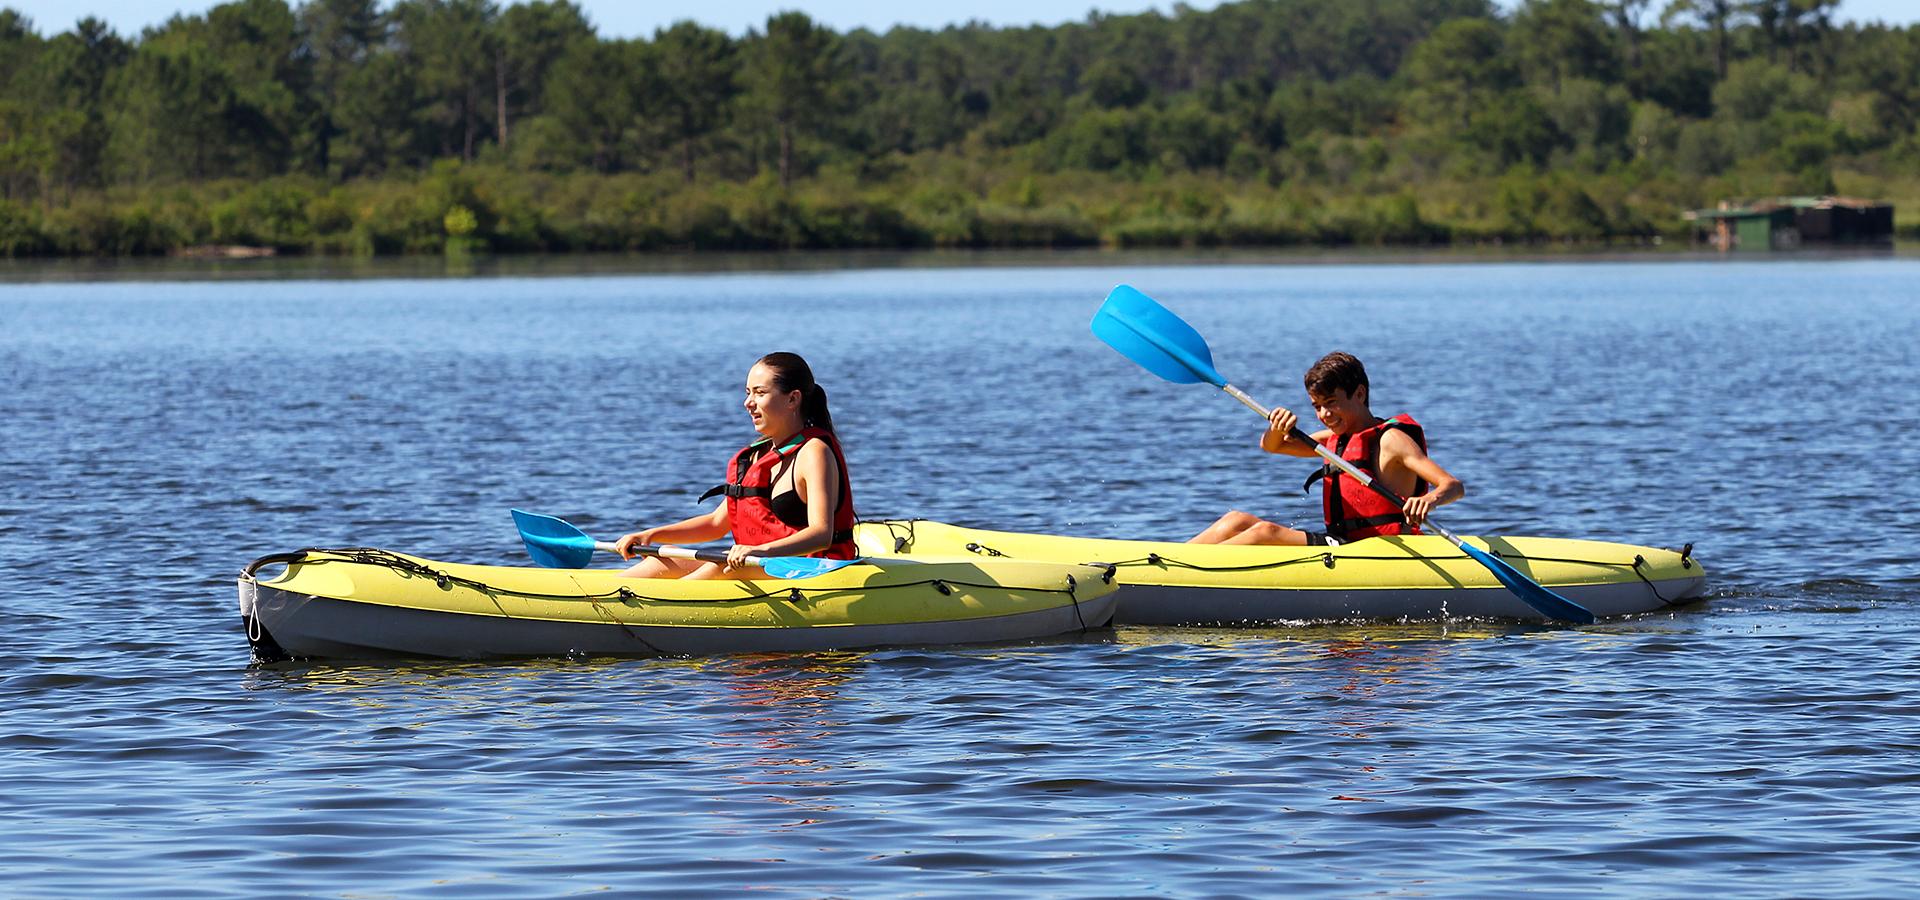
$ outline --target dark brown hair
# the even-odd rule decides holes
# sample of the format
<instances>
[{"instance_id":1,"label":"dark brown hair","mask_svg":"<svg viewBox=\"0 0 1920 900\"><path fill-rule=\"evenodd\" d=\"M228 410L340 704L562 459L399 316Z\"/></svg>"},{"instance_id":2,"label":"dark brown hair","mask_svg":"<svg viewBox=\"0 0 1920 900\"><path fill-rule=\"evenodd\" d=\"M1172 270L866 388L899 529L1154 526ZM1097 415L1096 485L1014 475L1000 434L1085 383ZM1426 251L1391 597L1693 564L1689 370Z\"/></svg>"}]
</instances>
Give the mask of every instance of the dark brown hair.
<instances>
[{"instance_id":1,"label":"dark brown hair","mask_svg":"<svg viewBox=\"0 0 1920 900\"><path fill-rule=\"evenodd\" d=\"M815 382L813 373L805 360L797 354L786 352L774 352L763 357L757 362L771 370L776 389L783 393L802 391L801 412L804 423L830 432L834 431L825 389Z\"/></svg>"},{"instance_id":2,"label":"dark brown hair","mask_svg":"<svg viewBox=\"0 0 1920 900\"><path fill-rule=\"evenodd\" d=\"M1370 387L1364 367L1358 359L1346 352L1336 351L1325 355L1307 371L1304 378L1305 388L1311 396L1330 397L1336 390L1343 391L1350 397L1361 387Z\"/></svg>"}]
</instances>

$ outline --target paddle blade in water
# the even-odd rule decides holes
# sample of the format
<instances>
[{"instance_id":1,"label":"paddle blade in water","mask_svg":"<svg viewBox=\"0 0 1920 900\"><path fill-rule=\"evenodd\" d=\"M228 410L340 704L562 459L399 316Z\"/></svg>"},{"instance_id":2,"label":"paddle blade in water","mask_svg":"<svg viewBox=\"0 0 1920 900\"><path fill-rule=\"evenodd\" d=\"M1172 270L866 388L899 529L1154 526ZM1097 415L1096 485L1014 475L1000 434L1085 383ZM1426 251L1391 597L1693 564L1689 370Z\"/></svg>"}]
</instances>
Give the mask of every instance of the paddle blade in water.
<instances>
[{"instance_id":1,"label":"paddle blade in water","mask_svg":"<svg viewBox=\"0 0 1920 900\"><path fill-rule=\"evenodd\" d=\"M1170 382L1186 384L1204 382L1225 388L1227 381L1213 366L1210 350L1205 341L1195 329L1176 315L1131 286L1119 285L1111 291L1092 321L1092 331L1101 340L1152 373Z\"/></svg>"},{"instance_id":2,"label":"paddle blade in water","mask_svg":"<svg viewBox=\"0 0 1920 900\"><path fill-rule=\"evenodd\" d=\"M762 570L772 577L786 579L805 578L825 574L850 565L859 564L861 560L846 560L805 557L766 557L760 563Z\"/></svg>"},{"instance_id":3,"label":"paddle blade in water","mask_svg":"<svg viewBox=\"0 0 1920 900\"><path fill-rule=\"evenodd\" d=\"M530 557L540 566L554 568L585 568L589 563L595 550L593 540L578 528L558 518L513 509L511 512Z\"/></svg>"},{"instance_id":4,"label":"paddle blade in water","mask_svg":"<svg viewBox=\"0 0 1920 900\"><path fill-rule=\"evenodd\" d=\"M1529 578L1498 557L1460 541L1458 548L1487 568L1509 590L1536 610L1550 618L1589 625L1595 621L1593 613L1581 606L1560 596Z\"/></svg>"}]
</instances>

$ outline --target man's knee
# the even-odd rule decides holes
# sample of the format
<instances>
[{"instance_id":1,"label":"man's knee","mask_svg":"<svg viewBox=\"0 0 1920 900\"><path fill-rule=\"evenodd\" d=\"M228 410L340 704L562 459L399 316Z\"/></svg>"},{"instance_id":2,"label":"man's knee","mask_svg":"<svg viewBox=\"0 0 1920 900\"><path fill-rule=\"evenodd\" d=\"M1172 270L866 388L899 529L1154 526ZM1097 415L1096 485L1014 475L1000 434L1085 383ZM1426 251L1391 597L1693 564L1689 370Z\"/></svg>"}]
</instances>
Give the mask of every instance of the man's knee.
<instances>
[{"instance_id":1,"label":"man's knee","mask_svg":"<svg viewBox=\"0 0 1920 900\"><path fill-rule=\"evenodd\" d=\"M1264 521L1259 521L1246 530L1246 534L1257 543L1266 544L1280 544L1291 543L1292 537L1295 533L1293 529Z\"/></svg>"},{"instance_id":2,"label":"man's knee","mask_svg":"<svg viewBox=\"0 0 1920 900\"><path fill-rule=\"evenodd\" d=\"M1228 525L1239 529L1243 529L1263 524L1263 520L1249 513L1238 510L1229 510L1220 520L1222 524Z\"/></svg>"}]
</instances>

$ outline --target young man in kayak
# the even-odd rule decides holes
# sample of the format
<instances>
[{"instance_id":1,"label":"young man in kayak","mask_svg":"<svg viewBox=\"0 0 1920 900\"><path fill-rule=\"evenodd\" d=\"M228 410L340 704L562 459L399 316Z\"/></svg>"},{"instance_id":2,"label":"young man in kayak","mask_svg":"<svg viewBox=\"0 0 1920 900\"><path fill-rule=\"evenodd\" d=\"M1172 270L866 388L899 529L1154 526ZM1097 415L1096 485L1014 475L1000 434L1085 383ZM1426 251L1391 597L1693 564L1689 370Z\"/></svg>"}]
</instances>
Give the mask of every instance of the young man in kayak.
<instances>
[{"instance_id":1,"label":"young man in kayak","mask_svg":"<svg viewBox=\"0 0 1920 900\"><path fill-rule=\"evenodd\" d=\"M1327 532L1307 532L1276 524L1238 510L1230 511L1188 542L1203 543L1287 545L1329 545L1380 535L1416 534L1432 509L1464 497L1464 485L1427 456L1423 428L1405 413L1383 420L1369 410L1370 386L1362 363L1350 354L1335 351L1320 359L1305 375L1305 386L1318 418L1327 427L1311 437L1407 501L1397 506L1329 464L1307 480L1323 479L1323 507ZM1273 410L1259 446L1268 453L1318 458L1313 446L1290 436L1298 417L1283 407Z\"/></svg>"},{"instance_id":2,"label":"young man in kayak","mask_svg":"<svg viewBox=\"0 0 1920 900\"><path fill-rule=\"evenodd\" d=\"M757 361L748 374L744 404L759 438L732 456L725 480L700 499L722 494L726 500L710 513L622 536L614 545L624 558L632 558L634 545L700 543L732 535L734 542L725 565L650 556L628 569L625 576L667 578L754 577L758 570L744 563L745 556L817 556L852 560L857 554L851 533L856 520L844 456L834 432L825 390L817 384L805 360L793 353L772 353Z\"/></svg>"}]
</instances>

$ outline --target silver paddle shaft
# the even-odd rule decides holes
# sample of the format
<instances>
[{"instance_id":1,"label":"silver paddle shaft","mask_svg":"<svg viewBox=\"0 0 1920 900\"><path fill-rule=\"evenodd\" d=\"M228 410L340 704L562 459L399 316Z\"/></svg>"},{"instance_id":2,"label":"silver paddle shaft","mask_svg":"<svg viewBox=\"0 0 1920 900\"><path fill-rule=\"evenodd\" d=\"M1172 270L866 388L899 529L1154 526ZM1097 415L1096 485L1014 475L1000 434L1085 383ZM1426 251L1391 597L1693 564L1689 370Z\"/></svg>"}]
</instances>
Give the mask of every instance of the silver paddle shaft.
<instances>
[{"instance_id":1,"label":"silver paddle shaft","mask_svg":"<svg viewBox=\"0 0 1920 900\"><path fill-rule=\"evenodd\" d=\"M703 550L667 545L637 544L630 548L633 556L652 556L701 561L725 565L728 561L726 552L715 550ZM596 541L593 546L598 550L620 555L614 543ZM746 565L764 566L765 557L750 554L742 560Z\"/></svg>"}]
</instances>

